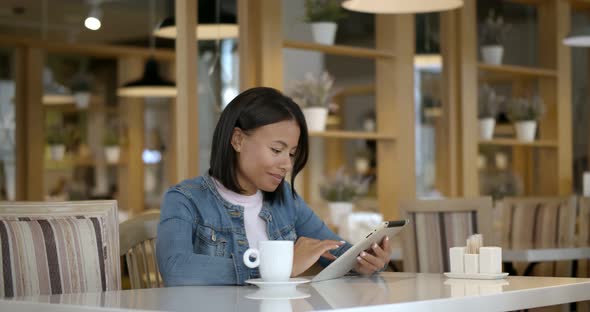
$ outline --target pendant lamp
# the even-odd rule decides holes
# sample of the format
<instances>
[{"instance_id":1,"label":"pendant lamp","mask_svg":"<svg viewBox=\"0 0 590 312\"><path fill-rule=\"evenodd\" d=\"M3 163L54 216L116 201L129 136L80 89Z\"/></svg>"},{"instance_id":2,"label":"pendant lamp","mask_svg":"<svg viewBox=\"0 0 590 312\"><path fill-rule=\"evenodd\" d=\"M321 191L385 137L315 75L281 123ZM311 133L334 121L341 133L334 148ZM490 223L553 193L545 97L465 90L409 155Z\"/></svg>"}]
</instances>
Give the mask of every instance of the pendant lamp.
<instances>
[{"instance_id":1,"label":"pendant lamp","mask_svg":"<svg viewBox=\"0 0 590 312\"><path fill-rule=\"evenodd\" d=\"M458 8L463 6L463 0L417 0L413 1L401 0L347 0L342 3L343 7L349 10L366 13L383 14L398 14L421 13L444 11Z\"/></svg>"},{"instance_id":2,"label":"pendant lamp","mask_svg":"<svg viewBox=\"0 0 590 312\"><path fill-rule=\"evenodd\" d=\"M117 92L119 96L132 97L175 97L177 93L176 87L174 82L166 80L159 75L158 64L154 58L149 58L145 64L143 76L140 79L126 83L124 86L119 88Z\"/></svg>"},{"instance_id":3,"label":"pendant lamp","mask_svg":"<svg viewBox=\"0 0 590 312\"><path fill-rule=\"evenodd\" d=\"M126 83L121 87L119 88L117 93L119 96L130 97L175 97L177 94L177 90L174 82L166 80L160 76L159 71L158 64L154 57L150 57L145 64L143 75L140 79ZM154 0L150 0L150 30L153 24L154 26L155 5ZM155 39L152 33L150 35L150 49L153 50L155 45Z\"/></svg>"},{"instance_id":4,"label":"pendant lamp","mask_svg":"<svg viewBox=\"0 0 590 312\"><path fill-rule=\"evenodd\" d=\"M214 40L234 38L238 38L239 30L235 13L230 12L221 8L220 0L213 1L209 0L201 0L198 4L198 23L196 32L197 40ZM175 39L177 35L177 31L174 17L168 17L161 22L154 32L154 36L171 39Z\"/></svg>"},{"instance_id":5,"label":"pendant lamp","mask_svg":"<svg viewBox=\"0 0 590 312\"><path fill-rule=\"evenodd\" d=\"M563 39L563 44L574 47L590 47L590 27L581 27L571 31L571 32L567 37Z\"/></svg>"}]
</instances>

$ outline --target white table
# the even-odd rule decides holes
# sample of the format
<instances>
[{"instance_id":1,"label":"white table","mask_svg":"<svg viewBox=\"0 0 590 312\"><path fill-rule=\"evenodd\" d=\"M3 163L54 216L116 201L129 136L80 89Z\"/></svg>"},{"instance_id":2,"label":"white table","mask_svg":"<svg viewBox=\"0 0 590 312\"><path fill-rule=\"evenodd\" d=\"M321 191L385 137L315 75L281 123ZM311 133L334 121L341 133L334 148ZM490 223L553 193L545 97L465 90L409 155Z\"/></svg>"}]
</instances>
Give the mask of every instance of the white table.
<instances>
[{"instance_id":1,"label":"white table","mask_svg":"<svg viewBox=\"0 0 590 312\"><path fill-rule=\"evenodd\" d=\"M524 309L579 301L590 300L590 279L509 276L508 279L491 281L446 279L442 274L383 273L372 278L352 277L304 285L283 293L263 291L254 286L199 286L117 291L101 293L88 293L16 298L11 300L0 300L0 311L40 311L45 312L68 311L119 311L129 309L140 310L195 311L292 311L327 310L353 308L357 311L460 311L476 310L480 312L489 311ZM248 299L252 296L261 296L257 299ZM286 299L291 296L300 299Z\"/></svg>"}]
</instances>

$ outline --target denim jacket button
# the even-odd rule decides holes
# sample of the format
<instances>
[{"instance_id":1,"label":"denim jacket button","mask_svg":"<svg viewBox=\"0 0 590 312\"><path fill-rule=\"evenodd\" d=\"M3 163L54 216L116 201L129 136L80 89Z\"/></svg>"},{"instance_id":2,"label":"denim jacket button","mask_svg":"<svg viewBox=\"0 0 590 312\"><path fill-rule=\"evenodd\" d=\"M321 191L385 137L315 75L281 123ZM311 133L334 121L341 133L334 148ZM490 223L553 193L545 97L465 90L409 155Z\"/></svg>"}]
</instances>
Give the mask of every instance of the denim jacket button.
<instances>
[{"instance_id":1,"label":"denim jacket button","mask_svg":"<svg viewBox=\"0 0 590 312\"><path fill-rule=\"evenodd\" d=\"M211 236L212 241L215 242L216 240L216 236L214 231Z\"/></svg>"}]
</instances>

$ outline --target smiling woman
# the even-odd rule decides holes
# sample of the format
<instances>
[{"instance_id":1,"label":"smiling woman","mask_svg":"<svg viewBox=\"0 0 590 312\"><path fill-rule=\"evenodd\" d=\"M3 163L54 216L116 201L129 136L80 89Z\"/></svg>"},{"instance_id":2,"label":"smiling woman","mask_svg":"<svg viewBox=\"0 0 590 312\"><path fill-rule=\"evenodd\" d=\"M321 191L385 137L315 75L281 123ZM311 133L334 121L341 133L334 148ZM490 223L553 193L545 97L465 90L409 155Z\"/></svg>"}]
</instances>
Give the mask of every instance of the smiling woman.
<instances>
[{"instance_id":1,"label":"smiling woman","mask_svg":"<svg viewBox=\"0 0 590 312\"><path fill-rule=\"evenodd\" d=\"M295 177L304 167L308 157L308 134L304 117L300 109L290 98L271 88L258 87L245 91L232 100L222 113L214 132L210 168L207 175L184 181L168 190L163 199L156 249L160 270L166 286L216 284L244 284L246 280L260 277L259 269L247 267L241 259L248 248L256 248L259 241L276 240L286 240L295 241L291 276L298 276L322 258L320 264L325 265L351 247L328 228L296 193L293 186ZM380 246L375 246L359 256L356 271L365 274L370 274L382 269L389 259L389 244L385 242ZM287 175L291 176L290 184L284 180Z\"/></svg>"}]
</instances>

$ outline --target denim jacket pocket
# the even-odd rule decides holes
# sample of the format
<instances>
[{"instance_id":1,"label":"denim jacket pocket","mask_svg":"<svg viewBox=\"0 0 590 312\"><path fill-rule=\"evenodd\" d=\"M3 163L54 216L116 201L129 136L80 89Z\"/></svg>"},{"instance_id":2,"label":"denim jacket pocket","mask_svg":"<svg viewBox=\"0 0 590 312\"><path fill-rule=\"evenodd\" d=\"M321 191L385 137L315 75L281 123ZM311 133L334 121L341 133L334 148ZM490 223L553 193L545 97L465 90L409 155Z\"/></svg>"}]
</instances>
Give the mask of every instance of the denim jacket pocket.
<instances>
[{"instance_id":1,"label":"denim jacket pocket","mask_svg":"<svg viewBox=\"0 0 590 312\"><path fill-rule=\"evenodd\" d=\"M227 239L223 233L216 230L210 227L203 225L198 224L196 230L196 240L194 246L194 252L201 254L220 257L224 257L226 255L226 251Z\"/></svg>"},{"instance_id":2,"label":"denim jacket pocket","mask_svg":"<svg viewBox=\"0 0 590 312\"><path fill-rule=\"evenodd\" d=\"M280 230L280 232L282 240L285 240L296 241L297 237L294 226L293 225L289 225L284 227Z\"/></svg>"}]
</instances>

